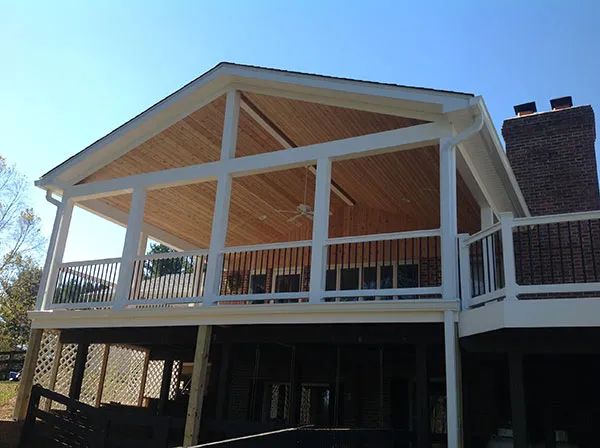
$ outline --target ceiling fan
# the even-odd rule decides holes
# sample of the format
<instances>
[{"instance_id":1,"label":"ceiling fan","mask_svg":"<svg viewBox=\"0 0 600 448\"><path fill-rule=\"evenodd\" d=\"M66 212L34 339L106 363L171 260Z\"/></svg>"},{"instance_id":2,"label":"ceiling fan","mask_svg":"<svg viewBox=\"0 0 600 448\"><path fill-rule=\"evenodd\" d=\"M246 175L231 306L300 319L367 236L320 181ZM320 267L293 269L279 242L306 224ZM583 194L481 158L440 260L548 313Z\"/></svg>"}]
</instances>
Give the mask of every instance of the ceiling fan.
<instances>
[{"instance_id":1,"label":"ceiling fan","mask_svg":"<svg viewBox=\"0 0 600 448\"><path fill-rule=\"evenodd\" d=\"M305 172L305 180L303 201L297 205L295 209L291 210L275 210L278 212L284 214L289 214L293 215L286 220L289 222L294 222L298 225L302 225L298 222L296 222L299 218L306 218L312 221L314 214L312 207L307 203L307 187L309 170L307 165Z\"/></svg>"}]
</instances>

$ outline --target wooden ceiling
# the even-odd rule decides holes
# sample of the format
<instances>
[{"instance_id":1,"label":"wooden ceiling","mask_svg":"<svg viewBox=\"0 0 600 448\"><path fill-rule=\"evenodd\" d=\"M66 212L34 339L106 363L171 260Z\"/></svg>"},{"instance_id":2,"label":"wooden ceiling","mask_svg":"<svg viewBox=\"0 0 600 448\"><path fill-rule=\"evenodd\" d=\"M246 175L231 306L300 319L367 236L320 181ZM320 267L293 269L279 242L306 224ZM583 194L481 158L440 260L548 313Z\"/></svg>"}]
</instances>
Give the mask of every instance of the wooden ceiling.
<instances>
[{"instance_id":1,"label":"wooden ceiling","mask_svg":"<svg viewBox=\"0 0 600 448\"><path fill-rule=\"evenodd\" d=\"M334 162L331 179L356 203L351 208L332 192L330 237L439 227L439 163L437 146ZM306 167L234 179L227 240L227 245L242 245L311 238L312 221L303 217L293 223L287 222L291 215L277 210L294 210L299 203L313 204L314 176ZM220 97L84 179L83 183L213 161L219 158L225 98ZM301 146L415 125L422 121L399 117L243 92L243 100L268 119L274 128L293 146ZM208 247L216 186L214 181L151 191L148 195L145 212L145 221L198 247ZM236 156L245 156L282 149L282 145L242 110L240 117ZM474 231L478 228L479 208L460 177L458 183L459 211L459 226L462 231ZM129 197L125 195L102 199L106 203L122 211L129 211Z\"/></svg>"}]
</instances>

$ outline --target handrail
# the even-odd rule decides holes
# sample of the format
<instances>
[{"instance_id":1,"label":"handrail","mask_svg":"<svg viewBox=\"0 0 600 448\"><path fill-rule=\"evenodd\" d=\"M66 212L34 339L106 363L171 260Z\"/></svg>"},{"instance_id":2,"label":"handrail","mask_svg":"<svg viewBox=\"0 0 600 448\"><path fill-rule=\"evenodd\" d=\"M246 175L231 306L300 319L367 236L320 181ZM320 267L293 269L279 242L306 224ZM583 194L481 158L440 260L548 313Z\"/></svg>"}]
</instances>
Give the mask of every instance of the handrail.
<instances>
[{"instance_id":1,"label":"handrail","mask_svg":"<svg viewBox=\"0 0 600 448\"><path fill-rule=\"evenodd\" d=\"M514 218L513 223L513 227L531 225L576 221L600 219L600 211L591 211L587 212L578 212L561 214L536 216L532 217Z\"/></svg>"},{"instance_id":2,"label":"handrail","mask_svg":"<svg viewBox=\"0 0 600 448\"><path fill-rule=\"evenodd\" d=\"M192 256L204 255L208 255L208 249L198 249L196 250L192 250L176 252L171 252L151 254L142 255L135 258L137 260L152 260L161 259L180 258Z\"/></svg>"},{"instance_id":3,"label":"handrail","mask_svg":"<svg viewBox=\"0 0 600 448\"><path fill-rule=\"evenodd\" d=\"M501 223L497 222L490 226L475 233L471 235L465 239L464 244L468 246L498 231L501 229Z\"/></svg>"},{"instance_id":4,"label":"handrail","mask_svg":"<svg viewBox=\"0 0 600 448\"><path fill-rule=\"evenodd\" d=\"M58 267L72 267L85 266L91 264L104 264L120 262L122 258L118 257L119 258L112 258L96 259L79 261L65 262L61 263Z\"/></svg>"},{"instance_id":5,"label":"handrail","mask_svg":"<svg viewBox=\"0 0 600 448\"><path fill-rule=\"evenodd\" d=\"M254 251L265 250L282 249L286 248L307 247L312 245L312 240L299 240L301 241L296 241L277 243L268 243L255 245L233 246L229 247L225 247L222 252L225 253L237 253Z\"/></svg>"},{"instance_id":6,"label":"handrail","mask_svg":"<svg viewBox=\"0 0 600 448\"><path fill-rule=\"evenodd\" d=\"M426 230L398 232L375 234L357 236L343 237L329 238L325 240L325 244L328 245L352 243L357 243L373 241L384 241L402 239L408 239L424 237L432 237L441 235L440 229L429 229Z\"/></svg>"}]
</instances>

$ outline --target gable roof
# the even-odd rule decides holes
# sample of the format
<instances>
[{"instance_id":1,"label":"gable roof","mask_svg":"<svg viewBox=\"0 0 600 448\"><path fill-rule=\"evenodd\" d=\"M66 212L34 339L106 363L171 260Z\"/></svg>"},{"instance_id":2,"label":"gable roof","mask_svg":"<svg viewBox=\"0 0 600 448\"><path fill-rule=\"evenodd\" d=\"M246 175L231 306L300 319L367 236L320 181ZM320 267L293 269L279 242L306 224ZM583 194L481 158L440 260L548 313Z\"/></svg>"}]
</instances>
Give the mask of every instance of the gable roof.
<instances>
[{"instance_id":1,"label":"gable roof","mask_svg":"<svg viewBox=\"0 0 600 448\"><path fill-rule=\"evenodd\" d=\"M422 106L416 108L425 111L441 113L453 108L464 107L474 94L470 93L361 80L308 73L225 62L221 62L209 70L131 119L42 175L35 185L42 187L48 186L53 191L52 184L58 179L65 184L76 183L85 176L68 176L69 172L84 159L104 147L114 142L147 120L162 115L169 115L169 110L184 102L192 95L205 89L209 99L216 97L214 92L225 93L221 91L227 84L254 79L259 81L274 82L287 85L296 85L315 90L330 90L355 97L364 96L387 98L414 105L420 102ZM192 111L188 108L184 108L181 118ZM99 168L100 159L91 164ZM138 144L144 140L137 139Z\"/></svg>"}]
</instances>

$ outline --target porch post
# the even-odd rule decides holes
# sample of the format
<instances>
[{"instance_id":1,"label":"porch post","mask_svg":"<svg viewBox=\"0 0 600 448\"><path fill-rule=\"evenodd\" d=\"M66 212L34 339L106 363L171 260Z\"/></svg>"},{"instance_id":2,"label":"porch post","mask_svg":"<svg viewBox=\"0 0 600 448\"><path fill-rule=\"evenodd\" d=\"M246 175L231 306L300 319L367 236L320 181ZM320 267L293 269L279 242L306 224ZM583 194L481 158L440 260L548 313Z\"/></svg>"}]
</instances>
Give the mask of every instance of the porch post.
<instances>
[{"instance_id":1,"label":"porch post","mask_svg":"<svg viewBox=\"0 0 600 448\"><path fill-rule=\"evenodd\" d=\"M441 244L442 299L457 299L458 295L457 280L458 280L457 263L458 259L457 248L457 204L456 181L456 148L450 139L440 139L440 161L439 165L440 173L440 220Z\"/></svg>"},{"instance_id":2,"label":"porch post","mask_svg":"<svg viewBox=\"0 0 600 448\"><path fill-rule=\"evenodd\" d=\"M60 202L56 207L55 217L52 231L49 242L47 253L44 264L38 292L37 296L35 310L41 310L48 284L49 271L52 264L53 255L55 251L56 241L60 226L63 214L63 202Z\"/></svg>"},{"instance_id":3,"label":"porch post","mask_svg":"<svg viewBox=\"0 0 600 448\"><path fill-rule=\"evenodd\" d=\"M43 329L32 329L27 347L26 355L22 372L22 376L19 382L19 384L13 416L15 420L20 421L25 420L32 389L36 365L43 333Z\"/></svg>"},{"instance_id":4,"label":"porch post","mask_svg":"<svg viewBox=\"0 0 600 448\"><path fill-rule=\"evenodd\" d=\"M457 448L462 447L460 421L460 397L458 377L458 356L457 337L455 321L455 313L449 310L444 312L445 355L446 394L447 414L447 444L448 448Z\"/></svg>"},{"instance_id":5,"label":"porch post","mask_svg":"<svg viewBox=\"0 0 600 448\"><path fill-rule=\"evenodd\" d=\"M309 301L316 304L320 301L325 290L325 272L326 254L327 250L325 242L328 237L329 220L331 173L331 160L327 158L323 158L317 160L317 166L315 192L313 221L312 238L311 261L309 292Z\"/></svg>"},{"instance_id":6,"label":"porch post","mask_svg":"<svg viewBox=\"0 0 600 448\"><path fill-rule=\"evenodd\" d=\"M223 253L227 232L231 194L232 180L231 175L227 172L223 172L218 175L211 233L211 237L207 260L203 301L204 305L212 305L220 293L221 276ZM237 90L227 92L220 161L231 160L235 155L237 140L240 104L240 95Z\"/></svg>"},{"instance_id":7,"label":"porch post","mask_svg":"<svg viewBox=\"0 0 600 448\"><path fill-rule=\"evenodd\" d=\"M505 295L508 300L517 300L517 289L515 265L514 247L512 230L513 226L513 214L509 212L500 214L502 244L503 264L505 283Z\"/></svg>"},{"instance_id":8,"label":"porch post","mask_svg":"<svg viewBox=\"0 0 600 448\"><path fill-rule=\"evenodd\" d=\"M491 260L495 253L493 242L488 238L484 238L482 242L483 273L484 289L485 292L491 292L491 285L495 284L495 273L489 266ZM488 206L482 206L480 210L480 225L482 230L492 226L494 222L493 218L494 216L492 209Z\"/></svg>"},{"instance_id":9,"label":"porch post","mask_svg":"<svg viewBox=\"0 0 600 448\"><path fill-rule=\"evenodd\" d=\"M198 443L198 439L200 430L202 407L207 383L208 361L212 331L212 326L200 325L198 329L195 352L193 367L191 388L188 402L188 406L184 434L184 441L183 446L188 447Z\"/></svg>"},{"instance_id":10,"label":"porch post","mask_svg":"<svg viewBox=\"0 0 600 448\"><path fill-rule=\"evenodd\" d=\"M461 305L461 309L468 309L470 306L470 302L472 297L471 272L470 257L469 246L465 244L469 234L460 234L458 238L459 246L459 252L460 270L459 274Z\"/></svg>"},{"instance_id":11,"label":"porch post","mask_svg":"<svg viewBox=\"0 0 600 448\"><path fill-rule=\"evenodd\" d=\"M123 308L127 303L133 278L135 259L139 248L144 217L144 210L146 195L146 190L141 188L133 190L131 201L124 244L116 290L114 298L113 308L118 309Z\"/></svg>"},{"instance_id":12,"label":"porch post","mask_svg":"<svg viewBox=\"0 0 600 448\"><path fill-rule=\"evenodd\" d=\"M85 366L89 349L89 343L78 343L76 355L69 390L69 397L75 400L79 400L83 383L83 380L85 372Z\"/></svg>"},{"instance_id":13,"label":"porch post","mask_svg":"<svg viewBox=\"0 0 600 448\"><path fill-rule=\"evenodd\" d=\"M511 415L514 443L514 448L527 448L527 432L526 409L523 364L523 354L517 351L513 351L508 353L510 391Z\"/></svg>"},{"instance_id":14,"label":"porch post","mask_svg":"<svg viewBox=\"0 0 600 448\"><path fill-rule=\"evenodd\" d=\"M42 279L36 303L36 309L45 310L52 303L60 264L62 263L71 221L74 205L74 200L64 196L57 212L54 226L44 270L47 275L47 279ZM54 241L51 240L54 236Z\"/></svg>"},{"instance_id":15,"label":"porch post","mask_svg":"<svg viewBox=\"0 0 600 448\"><path fill-rule=\"evenodd\" d=\"M158 415L163 415L169 398L169 394L170 386L172 379L173 367L174 363L174 359L171 357L164 360L164 365L161 380L161 384L159 396L158 409Z\"/></svg>"}]
</instances>

